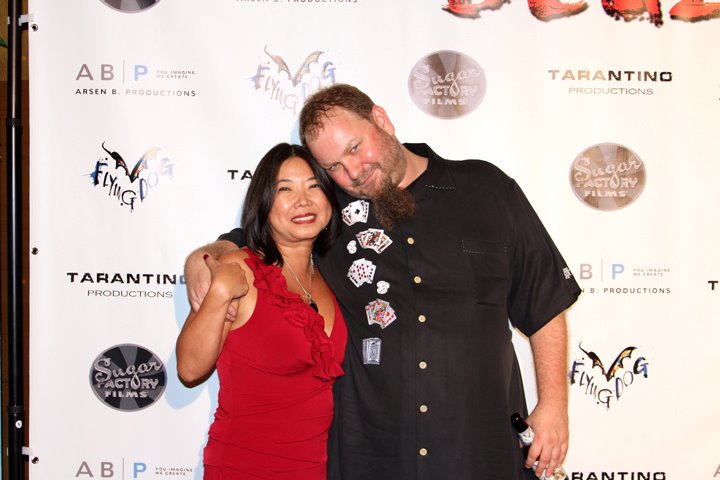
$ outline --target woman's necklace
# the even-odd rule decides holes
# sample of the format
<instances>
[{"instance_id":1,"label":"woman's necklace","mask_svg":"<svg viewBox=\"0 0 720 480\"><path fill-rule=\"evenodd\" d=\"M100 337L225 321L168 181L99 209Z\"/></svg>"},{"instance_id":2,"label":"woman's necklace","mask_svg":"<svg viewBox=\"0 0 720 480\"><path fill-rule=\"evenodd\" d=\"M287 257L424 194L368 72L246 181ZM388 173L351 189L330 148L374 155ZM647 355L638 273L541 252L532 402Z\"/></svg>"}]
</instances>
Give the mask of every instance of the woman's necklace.
<instances>
[{"instance_id":1,"label":"woman's necklace","mask_svg":"<svg viewBox=\"0 0 720 480\"><path fill-rule=\"evenodd\" d=\"M317 305L311 296L312 284L312 280L314 273L314 264L313 259L311 254L310 256L310 280L309 287L307 291L293 270L290 264L284 256L283 257L285 265L287 265L290 272L304 293L310 307L314 309L318 313L318 309Z\"/></svg>"}]
</instances>

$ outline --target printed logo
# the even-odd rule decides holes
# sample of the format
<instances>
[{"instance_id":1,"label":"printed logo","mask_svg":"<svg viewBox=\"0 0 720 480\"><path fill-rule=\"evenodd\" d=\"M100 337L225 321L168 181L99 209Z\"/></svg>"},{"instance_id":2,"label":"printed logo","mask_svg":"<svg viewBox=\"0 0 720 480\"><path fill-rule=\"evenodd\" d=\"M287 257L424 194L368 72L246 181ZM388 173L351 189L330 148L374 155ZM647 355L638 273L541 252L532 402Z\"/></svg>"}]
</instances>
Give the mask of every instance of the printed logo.
<instances>
[{"instance_id":1,"label":"printed logo","mask_svg":"<svg viewBox=\"0 0 720 480\"><path fill-rule=\"evenodd\" d=\"M689 0L681 0L671 8L669 13L672 20L680 20L690 22L720 18L720 3L716 2L706 2L701 0L697 1Z\"/></svg>"},{"instance_id":2,"label":"printed logo","mask_svg":"<svg viewBox=\"0 0 720 480\"><path fill-rule=\"evenodd\" d=\"M630 469L623 469L616 471L599 471L577 472L572 472L570 475L570 480L590 480L613 479L617 478L627 480L667 480L666 472L658 471L633 471Z\"/></svg>"},{"instance_id":3,"label":"printed logo","mask_svg":"<svg viewBox=\"0 0 720 480\"><path fill-rule=\"evenodd\" d=\"M316 91L335 83L335 67L332 61L327 59L326 52L319 50L310 52L296 65L291 68L285 59L281 56L271 52L265 46L263 59L258 64L255 74L251 79L253 89L267 97L272 102L295 115L307 97Z\"/></svg>"},{"instance_id":4,"label":"printed logo","mask_svg":"<svg viewBox=\"0 0 720 480\"><path fill-rule=\"evenodd\" d=\"M408 81L408 89L413 102L423 111L432 116L445 119L459 118L475 110L484 98L487 88L486 78L483 69L470 57L459 52L446 50L436 52L426 56L417 62L411 71Z\"/></svg>"},{"instance_id":5,"label":"printed logo","mask_svg":"<svg viewBox=\"0 0 720 480\"><path fill-rule=\"evenodd\" d=\"M671 274L671 268L659 264L639 265L630 265L617 260L609 261L601 259L595 262L580 263L576 271L576 278L581 282L584 293L593 294L600 293L614 295L644 295L649 294L662 295L671 293L671 288L663 283Z\"/></svg>"},{"instance_id":6,"label":"printed logo","mask_svg":"<svg viewBox=\"0 0 720 480\"><path fill-rule=\"evenodd\" d=\"M107 155L101 154L99 159L95 161L94 171L87 175L91 178L92 186L108 196L116 198L120 206L129 208L130 212L145 201L151 190L159 185L161 181L168 179L172 180L174 164L172 160L160 153L161 147L153 147L149 149L130 168L118 151L109 150L102 141L101 148Z\"/></svg>"},{"instance_id":7,"label":"printed logo","mask_svg":"<svg viewBox=\"0 0 720 480\"><path fill-rule=\"evenodd\" d=\"M253 175L252 171L247 169L243 170L235 169L228 169L227 171L230 176L230 180L250 181Z\"/></svg>"},{"instance_id":8,"label":"printed logo","mask_svg":"<svg viewBox=\"0 0 720 480\"><path fill-rule=\"evenodd\" d=\"M660 7L660 0L647 0L643 2L643 7L639 9L637 4L633 4L632 0L602 0L603 9L607 15L616 20L624 20L626 23L634 20L644 21L648 21L657 27L661 27L663 23L662 16L662 11Z\"/></svg>"},{"instance_id":9,"label":"printed logo","mask_svg":"<svg viewBox=\"0 0 720 480\"><path fill-rule=\"evenodd\" d=\"M632 70L615 69L601 70L594 70L582 69L578 70L568 69L548 69L548 73L551 81L560 83L568 86L567 93L571 95L600 95L623 96L653 96L656 90L652 87L661 84L670 84L673 80L673 71Z\"/></svg>"},{"instance_id":10,"label":"printed logo","mask_svg":"<svg viewBox=\"0 0 720 480\"><path fill-rule=\"evenodd\" d=\"M77 284L83 287L87 287L87 297L109 298L154 299L173 299L173 290L162 290L161 287L166 287L185 284L184 275L155 273L85 272L66 272L70 284Z\"/></svg>"},{"instance_id":11,"label":"printed logo","mask_svg":"<svg viewBox=\"0 0 720 480\"><path fill-rule=\"evenodd\" d=\"M140 346L131 344L122 344L110 348L96 358L90 371L90 385L97 398L111 408L124 411L134 411L143 409L155 403L161 396L165 389L167 377L163 363L155 354Z\"/></svg>"},{"instance_id":12,"label":"printed logo","mask_svg":"<svg viewBox=\"0 0 720 480\"><path fill-rule=\"evenodd\" d=\"M605 364L595 352L586 350L579 344L579 349L582 353L573 362L568 375L571 387L579 391L607 409L619 401L626 392L640 381L648 378L648 363L644 357L639 355L637 347L629 346L622 349L611 363Z\"/></svg>"},{"instance_id":13,"label":"printed logo","mask_svg":"<svg viewBox=\"0 0 720 480\"><path fill-rule=\"evenodd\" d=\"M660 28L663 24L661 2L657 0L650 0L640 3L635 0L602 0L602 5L606 14L613 19L628 22L635 20L646 21L650 24ZM588 6L585 1L571 2L565 2L558 0L528 0L528 6L532 15L543 22L572 16L584 12ZM694 23L698 21L720 18L720 2L706 2L702 0L680 0L669 10L670 19ZM442 9L458 17L476 19L480 17L480 12L487 10L497 10L510 0L504 0L448 0L448 4L442 5Z\"/></svg>"},{"instance_id":14,"label":"printed logo","mask_svg":"<svg viewBox=\"0 0 720 480\"><path fill-rule=\"evenodd\" d=\"M145 461L131 460L123 457L113 461L107 460L108 456L102 456L104 460L100 461L86 460L88 459L81 460L74 474L74 478L114 478L116 473L121 474L123 479L128 478L141 480L145 478L152 478L156 480L164 478L186 478L190 479L194 478L194 468L185 466L159 466L149 464Z\"/></svg>"},{"instance_id":15,"label":"printed logo","mask_svg":"<svg viewBox=\"0 0 720 480\"><path fill-rule=\"evenodd\" d=\"M116 64L110 63L90 64L84 63L79 67L75 76L74 95L79 96L129 96L152 97L175 97L194 98L197 94L196 90L179 85L185 85L196 78L196 69L183 66L155 66L144 64L136 64L123 60ZM162 84L162 88L157 87Z\"/></svg>"},{"instance_id":16,"label":"printed logo","mask_svg":"<svg viewBox=\"0 0 720 480\"><path fill-rule=\"evenodd\" d=\"M570 180L572 188L575 194L583 203L592 208L605 211L613 211L627 206L634 202L643 191L646 181L646 174L643 162L633 151L621 145L612 143L604 143L590 147L578 155L574 161L570 173Z\"/></svg>"},{"instance_id":17,"label":"printed logo","mask_svg":"<svg viewBox=\"0 0 720 480\"><path fill-rule=\"evenodd\" d=\"M127 13L136 13L144 11L151 8L157 4L161 0L99 0L105 5L115 10Z\"/></svg>"},{"instance_id":18,"label":"printed logo","mask_svg":"<svg viewBox=\"0 0 720 480\"><path fill-rule=\"evenodd\" d=\"M545 21L572 16L582 12L587 9L587 5L584 1L568 3L562 2L558 0L528 0L528 5L532 15L540 20ZM448 4L441 6L444 10L458 17L475 19L480 17L480 12L487 10L493 11L499 9L506 3L510 3L510 0L481 0L477 2L470 0L449 0Z\"/></svg>"}]
</instances>

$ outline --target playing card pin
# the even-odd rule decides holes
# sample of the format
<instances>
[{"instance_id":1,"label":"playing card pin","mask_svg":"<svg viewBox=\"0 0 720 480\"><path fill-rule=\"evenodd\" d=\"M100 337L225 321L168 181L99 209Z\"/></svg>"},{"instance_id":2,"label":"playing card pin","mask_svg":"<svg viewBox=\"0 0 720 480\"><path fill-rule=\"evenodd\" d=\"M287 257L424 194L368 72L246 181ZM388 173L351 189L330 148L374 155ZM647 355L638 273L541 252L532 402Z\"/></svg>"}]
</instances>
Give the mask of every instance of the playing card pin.
<instances>
[{"instance_id":1,"label":"playing card pin","mask_svg":"<svg viewBox=\"0 0 720 480\"><path fill-rule=\"evenodd\" d=\"M394 310L387 301L381 299L377 299L368 303L365 308L366 316L369 325L376 324L380 325L381 329L385 329L389 325L397 318Z\"/></svg>"},{"instance_id":2,"label":"playing card pin","mask_svg":"<svg viewBox=\"0 0 720 480\"><path fill-rule=\"evenodd\" d=\"M376 267L373 263L363 258L353 261L350 267L347 274L348 277L356 287L360 287L364 283L372 284Z\"/></svg>"},{"instance_id":3,"label":"playing card pin","mask_svg":"<svg viewBox=\"0 0 720 480\"><path fill-rule=\"evenodd\" d=\"M371 249L375 251L379 254L383 252L393 241L386 235L382 229L378 229L370 228L355 235L361 247L365 249Z\"/></svg>"},{"instance_id":4,"label":"playing card pin","mask_svg":"<svg viewBox=\"0 0 720 480\"><path fill-rule=\"evenodd\" d=\"M381 347L381 338L364 338L363 341L363 363L367 365L380 365Z\"/></svg>"},{"instance_id":5,"label":"playing card pin","mask_svg":"<svg viewBox=\"0 0 720 480\"><path fill-rule=\"evenodd\" d=\"M341 214L344 223L350 226L359 222L365 223L367 221L369 208L369 203L365 200L357 200L352 202L342 209Z\"/></svg>"}]
</instances>

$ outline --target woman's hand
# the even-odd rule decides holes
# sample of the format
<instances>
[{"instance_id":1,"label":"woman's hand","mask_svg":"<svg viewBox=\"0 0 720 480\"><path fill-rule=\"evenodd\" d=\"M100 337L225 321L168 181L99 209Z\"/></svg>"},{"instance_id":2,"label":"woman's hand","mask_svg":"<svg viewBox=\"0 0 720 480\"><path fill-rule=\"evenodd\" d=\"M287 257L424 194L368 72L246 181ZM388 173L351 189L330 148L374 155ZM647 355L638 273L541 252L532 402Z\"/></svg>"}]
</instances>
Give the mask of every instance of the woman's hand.
<instances>
[{"instance_id":1,"label":"woman's hand","mask_svg":"<svg viewBox=\"0 0 720 480\"><path fill-rule=\"evenodd\" d=\"M241 298L247 294L249 287L243 266L239 263L235 261L218 261L206 254L204 260L210 272L211 278L211 284L210 289L214 294L222 296L227 300L233 300Z\"/></svg>"}]
</instances>

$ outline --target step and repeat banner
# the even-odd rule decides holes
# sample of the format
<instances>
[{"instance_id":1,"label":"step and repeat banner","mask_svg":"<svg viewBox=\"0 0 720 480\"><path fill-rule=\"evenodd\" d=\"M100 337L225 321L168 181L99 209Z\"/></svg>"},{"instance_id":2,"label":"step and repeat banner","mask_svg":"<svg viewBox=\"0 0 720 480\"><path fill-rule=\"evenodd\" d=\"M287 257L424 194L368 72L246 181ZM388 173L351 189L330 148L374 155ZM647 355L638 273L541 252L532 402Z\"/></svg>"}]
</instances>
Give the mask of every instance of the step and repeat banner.
<instances>
[{"instance_id":1,"label":"step and repeat banner","mask_svg":"<svg viewBox=\"0 0 720 480\"><path fill-rule=\"evenodd\" d=\"M177 380L175 341L189 309L182 272L186 254L238 224L243 199L255 167L264 152L280 141L298 142L297 117L304 99L317 89L340 82L357 85L387 110L400 141L425 142L446 159L482 158L498 165L522 185L585 292L569 314L570 338L568 368L572 444L565 464L572 480L698 480L720 478L718 387L720 320L719 194L720 160L716 149L720 112L720 2L640 0L530 1L364 0L72 0L30 0L31 304L29 442L38 461L29 465L30 479L201 479L203 449L219 391L216 376L190 390ZM526 338L515 338L532 407L536 399L532 361Z\"/></svg>"}]
</instances>

